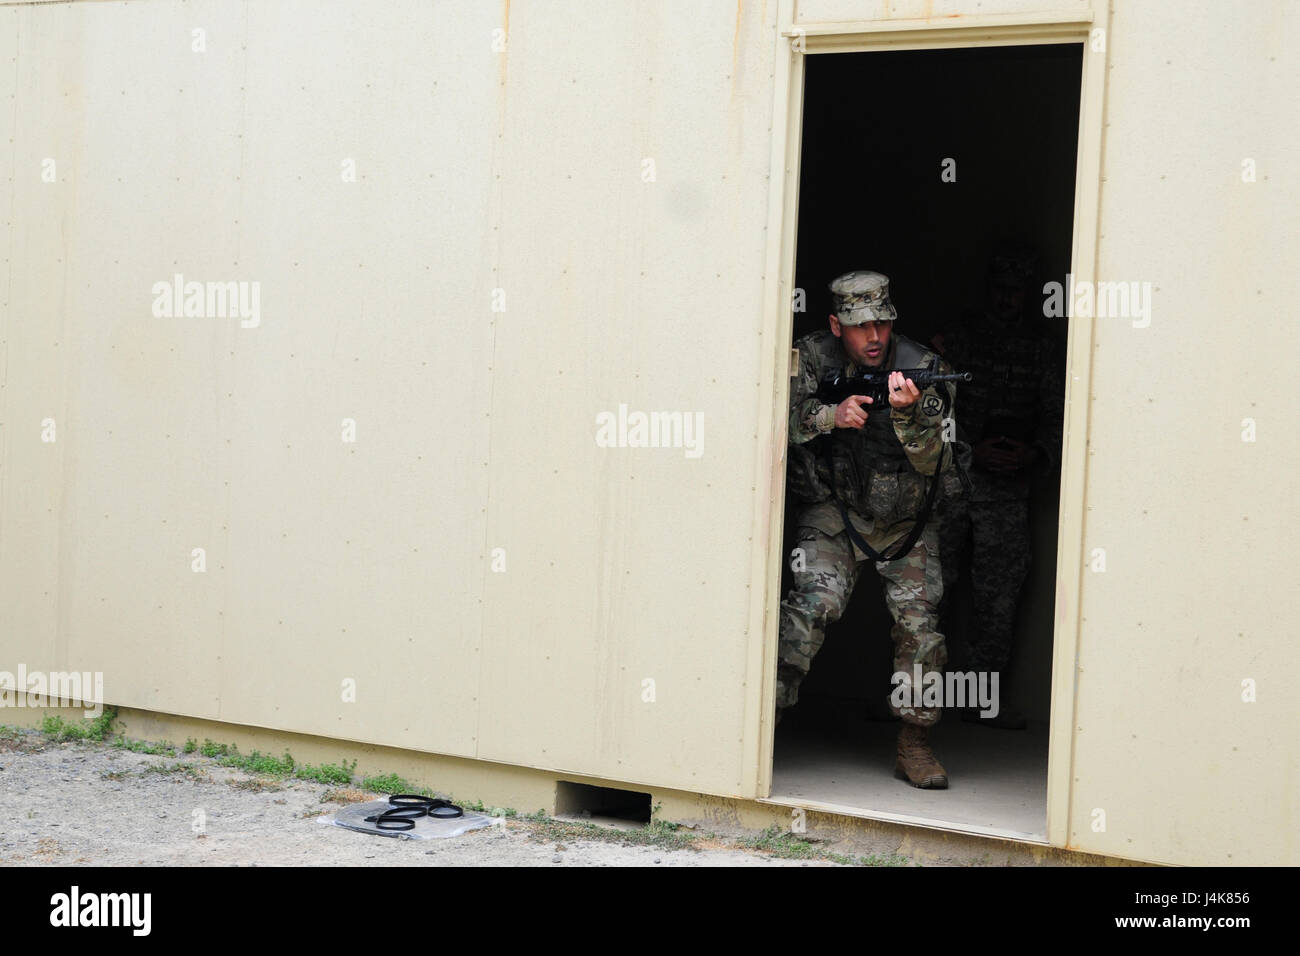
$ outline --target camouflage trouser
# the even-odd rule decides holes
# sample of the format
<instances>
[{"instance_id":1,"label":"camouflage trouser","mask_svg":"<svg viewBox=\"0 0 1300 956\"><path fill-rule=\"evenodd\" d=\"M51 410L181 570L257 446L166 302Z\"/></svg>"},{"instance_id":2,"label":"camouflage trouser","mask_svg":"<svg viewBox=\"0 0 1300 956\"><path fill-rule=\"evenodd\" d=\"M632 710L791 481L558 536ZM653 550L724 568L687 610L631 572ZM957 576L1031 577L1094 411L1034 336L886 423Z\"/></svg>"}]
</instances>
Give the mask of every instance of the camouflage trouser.
<instances>
[{"instance_id":1,"label":"camouflage trouser","mask_svg":"<svg viewBox=\"0 0 1300 956\"><path fill-rule=\"evenodd\" d=\"M951 596L968 557L973 593L974 624L970 637L970 658L966 668L978 671L1006 671L1012 654L1017 606L1030 565L1031 543L1027 499L981 502L964 500L949 502L940 520L943 574L945 589Z\"/></svg>"},{"instance_id":2,"label":"camouflage trouser","mask_svg":"<svg viewBox=\"0 0 1300 956\"><path fill-rule=\"evenodd\" d=\"M794 566L795 587L782 603L780 619L776 707L792 707L798 700L798 690L824 640L825 627L839 619L847 605L865 555L855 549L844 532L832 536L816 528L799 526L796 537L802 560ZM895 622L892 628L895 672L906 674L906 700L910 700L915 665L921 665L921 673L941 672L947 659L943 636L938 629L938 603L943 593L943 578L939 563L939 538L936 524L932 521L909 554L895 561L874 563L883 581L886 604ZM928 727L938 722L942 709L896 705L891 699L891 710L905 721ZM881 688L883 694L892 688Z\"/></svg>"}]
</instances>

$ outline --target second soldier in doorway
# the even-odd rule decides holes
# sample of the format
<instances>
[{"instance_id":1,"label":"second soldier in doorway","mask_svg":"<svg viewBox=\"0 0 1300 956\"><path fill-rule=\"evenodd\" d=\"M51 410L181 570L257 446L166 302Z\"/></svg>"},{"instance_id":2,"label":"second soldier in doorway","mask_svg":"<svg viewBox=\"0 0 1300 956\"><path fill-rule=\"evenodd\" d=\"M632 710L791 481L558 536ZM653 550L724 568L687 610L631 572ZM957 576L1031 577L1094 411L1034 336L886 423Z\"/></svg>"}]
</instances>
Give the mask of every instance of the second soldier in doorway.
<instances>
[{"instance_id":1,"label":"second soldier in doorway","mask_svg":"<svg viewBox=\"0 0 1300 956\"><path fill-rule=\"evenodd\" d=\"M961 323L931 339L947 360L975 377L963 394L963 413L957 436L972 445L971 494L943 502L940 522L945 589L950 599L962 570L970 570L974 615L966 670L999 675L999 705L996 717L982 717L974 707L963 710L962 719L1004 729L1025 729L1026 717L1007 702L1016 616L1031 560L1030 490L1033 472L1049 472L1059 463L1064 392L1062 355L1031 307L1037 256L1027 245L1008 243L997 248L988 265L985 308L966 312Z\"/></svg>"},{"instance_id":2,"label":"second soldier in doorway","mask_svg":"<svg viewBox=\"0 0 1300 956\"><path fill-rule=\"evenodd\" d=\"M799 688L823 642L826 626L840 618L854 589L861 563L870 559L883 580L885 601L893 618L894 679L907 685L904 705L890 704L902 722L897 744L896 774L923 788L946 788L948 776L929 745L928 732L941 716L941 708L916 705L911 693L915 665L926 679L941 672L947 659L943 635L938 628L938 607L943 591L937 524L929 522L913 536L931 481L943 482L945 495L955 492L954 450L945 439L945 420L954 416L956 386L947 382L921 390L899 372L889 375L888 404L870 404L857 395L832 406L817 397L818 386L828 374L936 366L935 372L952 372L931 350L893 331L896 314L885 275L859 270L837 277L830 286L834 311L828 327L796 341L800 366L792 381L789 433L789 489L802 505L794 521L797 541L791 564L795 586L781 606L776 699L777 719L797 702ZM914 543L904 554L897 554L910 538Z\"/></svg>"}]
</instances>

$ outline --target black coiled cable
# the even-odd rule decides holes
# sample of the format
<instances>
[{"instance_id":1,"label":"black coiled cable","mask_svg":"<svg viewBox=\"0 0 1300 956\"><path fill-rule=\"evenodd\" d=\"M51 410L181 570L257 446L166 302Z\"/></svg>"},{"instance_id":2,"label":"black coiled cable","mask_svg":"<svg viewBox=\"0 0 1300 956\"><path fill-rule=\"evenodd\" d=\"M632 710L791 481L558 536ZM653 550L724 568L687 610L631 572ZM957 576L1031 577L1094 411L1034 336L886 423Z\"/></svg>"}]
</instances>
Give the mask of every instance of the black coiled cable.
<instances>
[{"instance_id":1,"label":"black coiled cable","mask_svg":"<svg viewBox=\"0 0 1300 956\"><path fill-rule=\"evenodd\" d=\"M410 794L397 794L389 796L389 808L378 814L366 817L364 821L374 823L377 829L392 831L408 831L414 829L416 820L423 817L442 819L449 819L463 816L463 811L460 807L445 800Z\"/></svg>"}]
</instances>

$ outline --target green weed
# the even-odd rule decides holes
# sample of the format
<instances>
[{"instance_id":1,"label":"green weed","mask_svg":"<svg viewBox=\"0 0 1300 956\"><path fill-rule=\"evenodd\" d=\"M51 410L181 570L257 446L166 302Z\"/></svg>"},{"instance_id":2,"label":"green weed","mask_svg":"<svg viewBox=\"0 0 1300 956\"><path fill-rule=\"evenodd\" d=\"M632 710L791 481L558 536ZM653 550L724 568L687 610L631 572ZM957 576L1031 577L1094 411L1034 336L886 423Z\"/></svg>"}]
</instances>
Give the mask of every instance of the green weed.
<instances>
[{"instance_id":1,"label":"green weed","mask_svg":"<svg viewBox=\"0 0 1300 956\"><path fill-rule=\"evenodd\" d=\"M154 743L120 737L113 742L112 746L117 749L122 749L137 753L152 755L178 756L178 749L173 745L166 741Z\"/></svg>"},{"instance_id":2,"label":"green weed","mask_svg":"<svg viewBox=\"0 0 1300 956\"><path fill-rule=\"evenodd\" d=\"M824 858L827 854L813 843L775 825L765 828L757 837L739 839L734 842L739 846L768 853L781 858L798 859Z\"/></svg>"},{"instance_id":3,"label":"green weed","mask_svg":"<svg viewBox=\"0 0 1300 956\"><path fill-rule=\"evenodd\" d=\"M350 765L345 761L335 764L325 764L317 766L303 765L296 769L295 774L297 778L326 784L343 785L350 784L357 762L354 758Z\"/></svg>"},{"instance_id":4,"label":"green weed","mask_svg":"<svg viewBox=\"0 0 1300 956\"><path fill-rule=\"evenodd\" d=\"M117 717L117 709L109 707L104 709L100 715L93 719L75 722L66 720L59 714L48 714L43 717L41 728L42 732L53 737L56 742L62 742L74 740L87 740L102 742Z\"/></svg>"},{"instance_id":5,"label":"green weed","mask_svg":"<svg viewBox=\"0 0 1300 956\"><path fill-rule=\"evenodd\" d=\"M400 776L394 773L384 775L368 776L361 778L359 786L363 789L373 792L391 794L406 793L433 796L433 793L426 788L418 787L413 785Z\"/></svg>"}]
</instances>

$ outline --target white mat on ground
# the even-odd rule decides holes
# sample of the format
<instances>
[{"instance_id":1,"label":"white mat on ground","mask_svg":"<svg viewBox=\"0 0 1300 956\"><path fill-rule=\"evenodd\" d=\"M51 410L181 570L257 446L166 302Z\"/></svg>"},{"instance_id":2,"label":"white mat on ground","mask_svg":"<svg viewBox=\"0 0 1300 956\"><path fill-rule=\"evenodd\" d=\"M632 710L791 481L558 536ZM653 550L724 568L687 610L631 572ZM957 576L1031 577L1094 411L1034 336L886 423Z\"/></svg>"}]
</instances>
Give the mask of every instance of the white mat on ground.
<instances>
[{"instance_id":1,"label":"white mat on ground","mask_svg":"<svg viewBox=\"0 0 1300 956\"><path fill-rule=\"evenodd\" d=\"M463 816L450 818L431 818L427 816L416 818L414 828L410 830L379 830L375 823L364 821L367 816L375 816L391 808L387 799L350 805L331 815L319 817L318 822L374 835L407 839L434 839L455 837L472 830L503 824L505 818L497 818L478 812L465 810Z\"/></svg>"}]
</instances>

